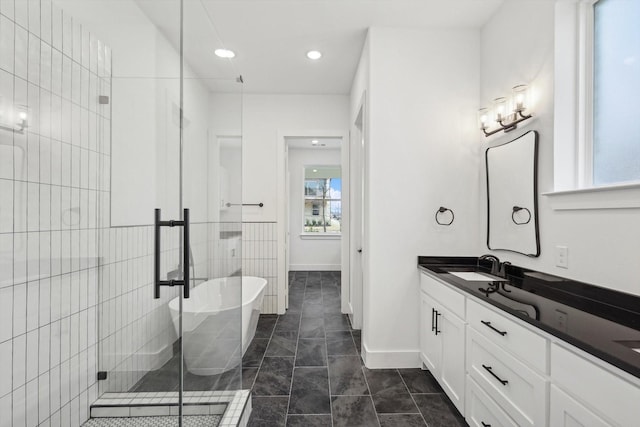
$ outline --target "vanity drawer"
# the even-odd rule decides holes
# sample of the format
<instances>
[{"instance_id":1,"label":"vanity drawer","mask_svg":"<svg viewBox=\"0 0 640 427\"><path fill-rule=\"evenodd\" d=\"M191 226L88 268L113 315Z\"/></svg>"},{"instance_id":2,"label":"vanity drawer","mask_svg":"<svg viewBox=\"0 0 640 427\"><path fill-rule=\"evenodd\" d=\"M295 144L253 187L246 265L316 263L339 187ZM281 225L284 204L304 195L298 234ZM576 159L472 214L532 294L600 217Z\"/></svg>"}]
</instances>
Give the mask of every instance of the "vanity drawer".
<instances>
[{"instance_id":1,"label":"vanity drawer","mask_svg":"<svg viewBox=\"0 0 640 427\"><path fill-rule=\"evenodd\" d=\"M547 399L547 381L528 367L501 349L471 327L468 331L467 350L467 370L469 374L484 390L491 397L500 405L519 426L540 427L546 424Z\"/></svg>"},{"instance_id":2,"label":"vanity drawer","mask_svg":"<svg viewBox=\"0 0 640 427\"><path fill-rule=\"evenodd\" d=\"M421 290L443 305L445 307L454 314L464 320L465 316L465 296L461 293L457 291L437 280L421 272L420 278L421 282Z\"/></svg>"},{"instance_id":3,"label":"vanity drawer","mask_svg":"<svg viewBox=\"0 0 640 427\"><path fill-rule=\"evenodd\" d=\"M515 355L517 359L523 361L543 373L548 373L548 363L547 352L548 340L525 327L508 318L505 314L500 313L494 310L469 299L467 306L467 323L488 339L500 347L505 349Z\"/></svg>"},{"instance_id":4,"label":"vanity drawer","mask_svg":"<svg viewBox=\"0 0 640 427\"><path fill-rule=\"evenodd\" d=\"M597 413L604 415L616 425L623 426L637 425L640 418L640 387L630 382L577 354L557 344L552 344L551 349L551 374L552 382L580 400L588 408Z\"/></svg>"},{"instance_id":5,"label":"vanity drawer","mask_svg":"<svg viewBox=\"0 0 640 427\"><path fill-rule=\"evenodd\" d=\"M518 427L518 425L500 408L498 404L493 401L471 377L467 375L466 388L467 393L466 400L467 404L465 414L467 423L472 427L484 427L488 425L492 427Z\"/></svg>"}]
</instances>

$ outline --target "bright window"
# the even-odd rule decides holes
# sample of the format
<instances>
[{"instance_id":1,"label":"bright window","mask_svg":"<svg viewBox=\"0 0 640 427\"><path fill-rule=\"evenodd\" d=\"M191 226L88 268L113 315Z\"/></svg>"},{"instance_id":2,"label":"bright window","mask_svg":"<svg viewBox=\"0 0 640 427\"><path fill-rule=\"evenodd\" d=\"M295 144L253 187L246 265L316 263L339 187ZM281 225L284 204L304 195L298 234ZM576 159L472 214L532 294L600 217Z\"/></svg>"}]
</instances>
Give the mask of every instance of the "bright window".
<instances>
[{"instance_id":1,"label":"bright window","mask_svg":"<svg viewBox=\"0 0 640 427\"><path fill-rule=\"evenodd\" d=\"M340 166L305 166L304 191L304 213L303 224L305 233L315 233L340 234L341 230L342 210L341 196L342 186L341 171Z\"/></svg>"},{"instance_id":2,"label":"bright window","mask_svg":"<svg viewBox=\"0 0 640 427\"><path fill-rule=\"evenodd\" d=\"M599 0L594 5L593 14L593 113L592 181L595 186L636 181L640 181L640 0Z\"/></svg>"}]
</instances>

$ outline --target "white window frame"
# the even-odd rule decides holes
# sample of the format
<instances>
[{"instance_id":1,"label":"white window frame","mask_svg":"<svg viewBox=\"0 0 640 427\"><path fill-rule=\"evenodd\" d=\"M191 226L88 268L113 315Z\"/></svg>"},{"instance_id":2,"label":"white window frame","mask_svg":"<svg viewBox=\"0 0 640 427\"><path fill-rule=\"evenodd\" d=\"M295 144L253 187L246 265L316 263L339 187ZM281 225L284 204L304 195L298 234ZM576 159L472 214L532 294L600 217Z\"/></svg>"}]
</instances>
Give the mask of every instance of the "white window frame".
<instances>
[{"instance_id":1,"label":"white window frame","mask_svg":"<svg viewBox=\"0 0 640 427\"><path fill-rule=\"evenodd\" d=\"M593 187L593 55L594 5L598 0L568 0L557 2L555 6L555 42L554 122L554 192L543 193L550 198L552 209L561 210L635 208L640 208L640 183L634 182Z\"/></svg>"},{"instance_id":2,"label":"white window frame","mask_svg":"<svg viewBox=\"0 0 640 427\"><path fill-rule=\"evenodd\" d=\"M336 167L342 169L341 165L303 165L302 182L302 199L303 205L301 222L303 231L300 234L300 238L304 240L318 240L329 239L327 240L336 239L341 239L343 226L342 222L345 215L341 214L341 232L305 232L305 211L304 207L307 200L313 200L311 199L307 199L305 192L306 176L306 169L315 167L320 168L332 168ZM337 199L326 199L330 201L337 201ZM342 205L343 199L339 199L339 200ZM342 171L340 178L343 182L342 178ZM320 203L322 201L318 199Z\"/></svg>"}]
</instances>

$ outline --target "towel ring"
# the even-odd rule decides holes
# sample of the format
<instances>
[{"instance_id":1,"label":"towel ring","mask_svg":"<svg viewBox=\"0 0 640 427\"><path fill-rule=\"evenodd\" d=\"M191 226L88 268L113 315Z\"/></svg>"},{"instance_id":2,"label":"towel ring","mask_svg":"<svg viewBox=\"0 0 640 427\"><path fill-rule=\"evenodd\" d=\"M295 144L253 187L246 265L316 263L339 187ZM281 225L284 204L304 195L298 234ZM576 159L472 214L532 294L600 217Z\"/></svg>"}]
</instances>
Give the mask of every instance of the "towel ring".
<instances>
[{"instance_id":1,"label":"towel ring","mask_svg":"<svg viewBox=\"0 0 640 427\"><path fill-rule=\"evenodd\" d=\"M524 225L528 224L531 220L531 213L529 209L524 207L514 206L513 205L512 216L511 214L512 220L516 225ZM518 222L515 217L515 214L520 211L526 211L528 215L527 221L523 222Z\"/></svg>"},{"instance_id":2,"label":"towel ring","mask_svg":"<svg viewBox=\"0 0 640 427\"><path fill-rule=\"evenodd\" d=\"M437 224L445 226L449 226L453 223L455 218L454 213L451 209L442 206L436 211L435 215L435 219ZM439 218L439 214L441 214L447 212L448 210L451 214L451 220L448 222L440 222Z\"/></svg>"}]
</instances>

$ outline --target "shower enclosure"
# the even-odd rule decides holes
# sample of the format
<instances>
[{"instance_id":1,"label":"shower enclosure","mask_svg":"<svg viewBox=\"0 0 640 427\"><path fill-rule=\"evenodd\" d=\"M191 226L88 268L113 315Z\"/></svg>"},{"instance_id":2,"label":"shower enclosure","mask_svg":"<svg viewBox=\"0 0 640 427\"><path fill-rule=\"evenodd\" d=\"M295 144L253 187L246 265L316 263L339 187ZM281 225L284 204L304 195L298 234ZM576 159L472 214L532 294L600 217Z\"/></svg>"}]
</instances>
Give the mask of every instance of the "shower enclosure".
<instances>
[{"instance_id":1,"label":"shower enclosure","mask_svg":"<svg viewBox=\"0 0 640 427\"><path fill-rule=\"evenodd\" d=\"M214 48L224 46L217 32L213 2L203 0L2 0L0 7L0 108L0 193L2 206L0 218L0 289L3 301L13 301L12 313L25 309L27 321L14 314L8 336L0 335L0 353L9 345L9 371L10 385L1 384L0 400L9 396L11 418L16 426L32 417L60 425L80 425L89 417L150 414L174 417L181 426L184 415L207 415L218 420L233 411L238 419L249 395L242 390L241 250L242 80L232 61L214 57ZM223 316L213 311L200 311L185 325L181 310L195 298L224 298L229 308ZM226 278L224 295L193 291L203 283ZM41 357L33 378L30 373L28 353L34 350ZM189 346L189 358L185 360L183 347Z\"/></svg>"}]
</instances>

